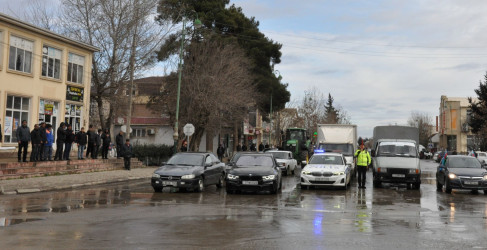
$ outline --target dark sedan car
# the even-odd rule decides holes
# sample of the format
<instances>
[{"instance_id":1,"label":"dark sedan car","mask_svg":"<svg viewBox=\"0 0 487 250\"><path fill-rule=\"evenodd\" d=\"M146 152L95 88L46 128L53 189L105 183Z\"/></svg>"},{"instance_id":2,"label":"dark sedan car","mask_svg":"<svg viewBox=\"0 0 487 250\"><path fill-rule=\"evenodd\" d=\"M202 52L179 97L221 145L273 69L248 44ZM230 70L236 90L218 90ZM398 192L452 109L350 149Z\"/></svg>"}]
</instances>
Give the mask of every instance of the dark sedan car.
<instances>
[{"instance_id":1,"label":"dark sedan car","mask_svg":"<svg viewBox=\"0 0 487 250\"><path fill-rule=\"evenodd\" d=\"M263 154L255 153L253 154L242 154L235 163L233 163L226 177L226 189L227 193L238 191L269 191L275 194L282 188L282 181L281 172L273 156L269 154Z\"/></svg>"},{"instance_id":2,"label":"dark sedan car","mask_svg":"<svg viewBox=\"0 0 487 250\"><path fill-rule=\"evenodd\" d=\"M151 184L155 192L161 192L164 187L176 187L180 189L188 189L202 192L205 186L216 184L217 187L222 187L225 176L225 165L219 161L217 157L211 153L196 153L184 152L182 153L178 153L171 157L168 162L156 170L153 175L151 180Z\"/></svg>"},{"instance_id":3,"label":"dark sedan car","mask_svg":"<svg viewBox=\"0 0 487 250\"><path fill-rule=\"evenodd\" d=\"M436 175L437 189L442 190L444 185L446 193L451 193L452 189L482 190L487 194L487 170L483 169L477 158L471 156L453 155L447 157L445 164L438 166Z\"/></svg>"}]
</instances>

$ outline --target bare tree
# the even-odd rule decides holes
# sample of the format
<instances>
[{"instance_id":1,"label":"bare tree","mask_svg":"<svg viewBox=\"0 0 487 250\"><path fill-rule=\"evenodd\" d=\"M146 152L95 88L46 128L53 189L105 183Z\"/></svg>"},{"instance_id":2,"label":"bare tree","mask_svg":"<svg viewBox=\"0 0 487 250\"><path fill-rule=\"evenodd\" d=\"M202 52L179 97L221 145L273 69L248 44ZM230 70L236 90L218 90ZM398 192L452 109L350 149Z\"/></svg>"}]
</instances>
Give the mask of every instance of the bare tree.
<instances>
[{"instance_id":1,"label":"bare tree","mask_svg":"<svg viewBox=\"0 0 487 250\"><path fill-rule=\"evenodd\" d=\"M415 127L419 129L419 136L420 144L424 146L427 146L429 142L429 137L430 139L433 124L432 123L433 120L431 116L427 113L426 112L412 111L407 123L410 126Z\"/></svg>"},{"instance_id":2,"label":"bare tree","mask_svg":"<svg viewBox=\"0 0 487 250\"><path fill-rule=\"evenodd\" d=\"M191 43L185 57L181 90L179 124L181 129L185 123L191 123L196 126L191 145L193 150L197 150L197 146L200 142L204 132L211 133L220 128L223 123L232 127L236 121L241 122L246 114L248 107L254 105L257 95L252 83L252 78L249 70L251 64L241 48L234 44L227 44L217 41L207 40L207 41ZM171 118L175 117L176 104L177 78L174 73L168 80L165 90L160 95L152 97L151 108L169 110ZM182 137L184 133L179 133Z\"/></svg>"}]
</instances>

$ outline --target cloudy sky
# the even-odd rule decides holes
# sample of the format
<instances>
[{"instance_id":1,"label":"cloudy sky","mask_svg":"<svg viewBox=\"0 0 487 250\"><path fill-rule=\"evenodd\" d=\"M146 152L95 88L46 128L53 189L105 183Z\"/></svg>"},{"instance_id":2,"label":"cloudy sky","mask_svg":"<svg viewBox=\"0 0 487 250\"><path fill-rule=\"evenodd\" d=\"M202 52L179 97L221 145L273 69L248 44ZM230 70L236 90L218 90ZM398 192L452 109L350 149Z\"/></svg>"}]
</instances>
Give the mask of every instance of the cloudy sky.
<instances>
[{"instance_id":1,"label":"cloudy sky","mask_svg":"<svg viewBox=\"0 0 487 250\"><path fill-rule=\"evenodd\" d=\"M241 7L246 15L255 17L260 23L260 28L266 36L282 44L282 63L276 66L283 77L283 82L288 82L292 98L302 98L305 90L316 87L324 93L331 93L336 103L342 106L351 117L353 123L358 125L359 135L367 137L372 135L373 127L378 125L405 124L412 111L428 112L433 118L437 116L441 95L460 97L476 96L473 89L477 88L487 69L487 16L484 12L487 8L487 1L481 0L360 0L307 0L303 1L285 0L231 0L235 5Z\"/></svg>"},{"instance_id":2,"label":"cloudy sky","mask_svg":"<svg viewBox=\"0 0 487 250\"><path fill-rule=\"evenodd\" d=\"M412 111L428 112L433 118L437 115L441 95L460 97L476 96L474 91L487 70L487 1L483 0L308 0L302 1L288 0L231 0L231 3L241 7L247 16L254 16L260 23L260 30L270 38L282 44L282 63L276 66L283 77L283 81L288 83L293 100L303 98L304 91L315 87L325 94L331 93L337 104L342 106L349 114L353 123L358 125L360 136L368 137L372 135L373 127L378 125L405 124ZM0 0L0 11L4 13L21 12L29 0ZM59 0L45 0L46 4L55 4Z\"/></svg>"}]
</instances>

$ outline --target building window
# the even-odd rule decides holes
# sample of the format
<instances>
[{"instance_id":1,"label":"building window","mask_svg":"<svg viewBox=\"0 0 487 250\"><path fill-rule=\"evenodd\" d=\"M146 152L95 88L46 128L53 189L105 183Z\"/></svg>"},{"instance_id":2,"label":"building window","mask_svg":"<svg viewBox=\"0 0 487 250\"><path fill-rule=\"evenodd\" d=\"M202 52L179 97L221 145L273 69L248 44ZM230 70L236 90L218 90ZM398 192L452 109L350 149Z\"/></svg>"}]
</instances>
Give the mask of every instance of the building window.
<instances>
[{"instance_id":1,"label":"building window","mask_svg":"<svg viewBox=\"0 0 487 250\"><path fill-rule=\"evenodd\" d=\"M51 124L53 127L53 131L56 131L57 127L59 111L59 103L53 101L41 99L39 105L39 118L38 122L39 124L43 122L47 124Z\"/></svg>"},{"instance_id":2,"label":"building window","mask_svg":"<svg viewBox=\"0 0 487 250\"><path fill-rule=\"evenodd\" d=\"M65 107L65 123L68 124L72 125L72 129L76 132L80 131L81 126L82 114L82 106L78 105L70 104L66 104Z\"/></svg>"},{"instance_id":3,"label":"building window","mask_svg":"<svg viewBox=\"0 0 487 250\"><path fill-rule=\"evenodd\" d=\"M12 143L17 142L16 131L19 126L21 126L21 121L26 120L29 124L29 117L30 99L25 97L21 97L8 95L7 98L6 111L4 129L4 143Z\"/></svg>"},{"instance_id":4,"label":"building window","mask_svg":"<svg viewBox=\"0 0 487 250\"><path fill-rule=\"evenodd\" d=\"M9 69L27 73L31 73L32 58L33 50L33 42L20 38L11 35L10 40L9 65Z\"/></svg>"},{"instance_id":5,"label":"building window","mask_svg":"<svg viewBox=\"0 0 487 250\"><path fill-rule=\"evenodd\" d=\"M0 70L3 70L3 44L4 44L3 33L4 32L0 31Z\"/></svg>"},{"instance_id":6,"label":"building window","mask_svg":"<svg viewBox=\"0 0 487 250\"><path fill-rule=\"evenodd\" d=\"M62 54L61 50L57 49L44 45L42 51L42 76L56 79L60 79L60 74L61 62Z\"/></svg>"},{"instance_id":7,"label":"building window","mask_svg":"<svg viewBox=\"0 0 487 250\"><path fill-rule=\"evenodd\" d=\"M146 129L142 129L138 128L137 129L133 128L131 135L131 137L145 137L146 135Z\"/></svg>"},{"instance_id":8,"label":"building window","mask_svg":"<svg viewBox=\"0 0 487 250\"><path fill-rule=\"evenodd\" d=\"M76 55L72 53L69 53L68 58L68 64L67 81L75 83L83 84L84 61L84 57Z\"/></svg>"}]
</instances>

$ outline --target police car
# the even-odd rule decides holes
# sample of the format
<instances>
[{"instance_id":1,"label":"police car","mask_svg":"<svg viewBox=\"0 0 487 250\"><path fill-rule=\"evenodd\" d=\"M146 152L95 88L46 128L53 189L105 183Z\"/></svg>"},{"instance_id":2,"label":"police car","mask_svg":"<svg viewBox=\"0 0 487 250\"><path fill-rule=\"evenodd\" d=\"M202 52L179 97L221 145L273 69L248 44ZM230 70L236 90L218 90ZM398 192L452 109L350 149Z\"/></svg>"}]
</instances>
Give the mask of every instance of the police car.
<instances>
[{"instance_id":1,"label":"police car","mask_svg":"<svg viewBox=\"0 0 487 250\"><path fill-rule=\"evenodd\" d=\"M328 153L323 150L315 150L313 155L310 159L308 164L304 167L301 173L301 187L309 189L310 186L333 186L345 189L350 185L351 177L351 169L350 165L347 165L345 158L341 153Z\"/></svg>"}]
</instances>

